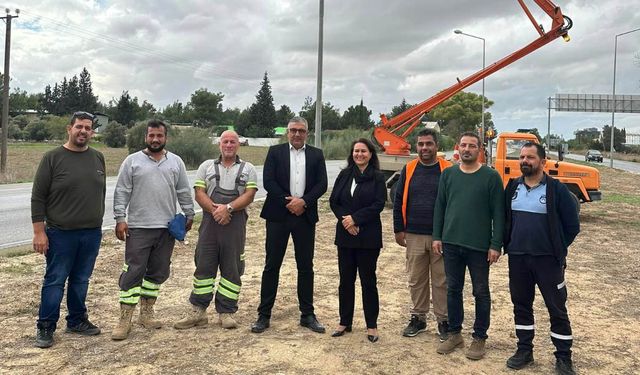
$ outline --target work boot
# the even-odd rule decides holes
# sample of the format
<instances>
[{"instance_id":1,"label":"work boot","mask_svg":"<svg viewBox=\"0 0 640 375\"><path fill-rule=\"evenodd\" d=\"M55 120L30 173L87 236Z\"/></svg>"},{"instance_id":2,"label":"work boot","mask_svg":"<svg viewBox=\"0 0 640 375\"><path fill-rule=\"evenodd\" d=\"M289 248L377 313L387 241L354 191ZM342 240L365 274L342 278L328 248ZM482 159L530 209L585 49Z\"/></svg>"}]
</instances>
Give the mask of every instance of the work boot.
<instances>
[{"instance_id":1,"label":"work boot","mask_svg":"<svg viewBox=\"0 0 640 375\"><path fill-rule=\"evenodd\" d=\"M403 331L403 336L408 337L415 337L420 333L426 331L426 327L427 325L425 320L418 315L412 314L410 321L407 327Z\"/></svg>"},{"instance_id":2,"label":"work boot","mask_svg":"<svg viewBox=\"0 0 640 375\"><path fill-rule=\"evenodd\" d=\"M113 330L111 336L112 340L123 340L127 338L129 333L131 329L131 322L133 314L135 309L135 305L124 304L120 303L120 318L117 326Z\"/></svg>"},{"instance_id":3,"label":"work boot","mask_svg":"<svg viewBox=\"0 0 640 375\"><path fill-rule=\"evenodd\" d=\"M479 360L483 358L486 353L485 346L486 339L482 339L474 337L472 342L466 354L466 357L473 360Z\"/></svg>"},{"instance_id":4,"label":"work boot","mask_svg":"<svg viewBox=\"0 0 640 375\"><path fill-rule=\"evenodd\" d=\"M151 329L156 329L160 328L164 325L161 321L154 319L154 309L153 307L156 301L156 298L150 298L140 297L140 313L138 323L146 328Z\"/></svg>"},{"instance_id":5,"label":"work boot","mask_svg":"<svg viewBox=\"0 0 640 375\"><path fill-rule=\"evenodd\" d=\"M53 337L55 329L54 327L37 327L36 341L35 346L39 348L48 348L52 346L54 342L54 337Z\"/></svg>"},{"instance_id":6,"label":"work boot","mask_svg":"<svg viewBox=\"0 0 640 375\"><path fill-rule=\"evenodd\" d=\"M187 316L175 323L174 326L175 329L186 329L198 326L203 326L208 324L208 318L206 314L206 308L200 306L192 305L192 309L187 315Z\"/></svg>"},{"instance_id":7,"label":"work boot","mask_svg":"<svg viewBox=\"0 0 640 375\"><path fill-rule=\"evenodd\" d=\"M460 332L454 333L449 335L447 339L444 342L440 343L437 349L437 353L442 354L448 354L452 352L457 348L460 347L460 348L464 347L464 340Z\"/></svg>"},{"instance_id":8,"label":"work boot","mask_svg":"<svg viewBox=\"0 0 640 375\"><path fill-rule=\"evenodd\" d=\"M443 322L438 322L438 334L440 342L444 342L448 337L448 332L449 326L448 321L441 321Z\"/></svg>"},{"instance_id":9,"label":"work boot","mask_svg":"<svg viewBox=\"0 0 640 375\"><path fill-rule=\"evenodd\" d=\"M233 329L237 328L238 324L234 318L232 313L220 313L220 322L222 327L226 329Z\"/></svg>"},{"instance_id":10,"label":"work boot","mask_svg":"<svg viewBox=\"0 0 640 375\"><path fill-rule=\"evenodd\" d=\"M573 368L572 361L570 358L557 358L555 368L556 374L563 375L575 375L575 372Z\"/></svg>"},{"instance_id":11,"label":"work boot","mask_svg":"<svg viewBox=\"0 0 640 375\"><path fill-rule=\"evenodd\" d=\"M533 351L531 350L518 349L515 354L508 359L506 363L507 367L518 370L523 368L529 364L533 363L534 360L533 355Z\"/></svg>"}]
</instances>

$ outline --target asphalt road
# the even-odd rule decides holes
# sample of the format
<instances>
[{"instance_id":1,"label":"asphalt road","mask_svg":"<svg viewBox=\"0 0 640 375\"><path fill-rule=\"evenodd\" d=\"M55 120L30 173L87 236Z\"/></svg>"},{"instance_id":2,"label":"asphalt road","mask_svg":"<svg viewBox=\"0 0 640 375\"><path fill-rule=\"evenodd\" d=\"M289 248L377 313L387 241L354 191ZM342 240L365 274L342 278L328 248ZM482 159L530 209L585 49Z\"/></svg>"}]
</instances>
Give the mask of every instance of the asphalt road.
<instances>
[{"instance_id":1,"label":"asphalt road","mask_svg":"<svg viewBox=\"0 0 640 375\"><path fill-rule=\"evenodd\" d=\"M27 244L31 242L33 234L31 221L30 200L32 187L32 183L16 184L0 185L0 249ZM113 216L113 194L116 182L116 177L109 177L107 180L107 191L105 207L105 213L103 221L103 229L111 229L115 223ZM344 161L327 161L328 182L331 188L341 168L345 163ZM258 178L258 183L259 189L255 199L260 199L266 197L266 192L263 187L262 178L262 166L256 166ZM189 171L188 176L192 186L195 178L196 171ZM199 207L195 201L194 202L198 211Z\"/></svg>"},{"instance_id":2,"label":"asphalt road","mask_svg":"<svg viewBox=\"0 0 640 375\"><path fill-rule=\"evenodd\" d=\"M623 170L634 173L640 174L640 163L618 160L614 159L613 164L614 168ZM573 154L567 154L564 156L568 159L576 160L580 160L585 161L585 155ZM598 165L609 166L610 164L610 158L603 158L603 163L591 162L590 163Z\"/></svg>"}]
</instances>

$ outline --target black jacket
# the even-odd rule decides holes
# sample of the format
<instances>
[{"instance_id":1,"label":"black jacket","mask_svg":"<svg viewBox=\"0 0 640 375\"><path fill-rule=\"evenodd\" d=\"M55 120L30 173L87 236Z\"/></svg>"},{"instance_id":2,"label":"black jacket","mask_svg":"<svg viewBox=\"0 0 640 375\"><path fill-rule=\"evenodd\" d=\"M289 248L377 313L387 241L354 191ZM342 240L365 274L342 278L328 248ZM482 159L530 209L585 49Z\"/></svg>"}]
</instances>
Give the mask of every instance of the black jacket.
<instances>
[{"instance_id":1,"label":"black jacket","mask_svg":"<svg viewBox=\"0 0 640 375\"><path fill-rule=\"evenodd\" d=\"M281 222L291 215L286 207L288 201L284 198L291 196L290 187L290 144L286 143L269 147L263 170L263 182L267 195L260 216L269 221ZM322 150L306 144L305 149L305 187L304 194L301 198L306 202L306 209L304 215L311 224L318 222L317 200L327 191L327 175L325 161Z\"/></svg>"},{"instance_id":2,"label":"black jacket","mask_svg":"<svg viewBox=\"0 0 640 375\"><path fill-rule=\"evenodd\" d=\"M335 245L342 247L376 249L382 248L382 227L380 215L384 207L387 195L385 179L382 173L369 166L362 175L356 166L348 167L341 171L336 180L330 198L330 206L337 219ZM355 236L348 233L341 224L342 216L351 215L360 232ZM354 178L358 178L358 182L352 197L350 191L352 182Z\"/></svg>"},{"instance_id":3,"label":"black jacket","mask_svg":"<svg viewBox=\"0 0 640 375\"><path fill-rule=\"evenodd\" d=\"M580 227L578 211L575 200L566 186L557 180L547 175L546 178L546 200L547 216L549 227L551 242L553 246L554 255L560 264L566 265L567 249L580 231ZM505 210L506 214L504 238L504 252L508 253L511 236L512 212L511 204L513 195L518 185L522 181L522 177L518 178L510 179L505 190Z\"/></svg>"}]
</instances>

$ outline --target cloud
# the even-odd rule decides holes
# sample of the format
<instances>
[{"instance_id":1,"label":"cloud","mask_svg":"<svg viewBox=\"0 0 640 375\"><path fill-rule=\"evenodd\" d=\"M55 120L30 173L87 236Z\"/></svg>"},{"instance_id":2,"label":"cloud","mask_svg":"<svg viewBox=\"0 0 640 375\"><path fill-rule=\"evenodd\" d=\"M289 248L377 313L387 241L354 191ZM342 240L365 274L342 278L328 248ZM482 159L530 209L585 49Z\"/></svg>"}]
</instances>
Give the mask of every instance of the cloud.
<instances>
[{"instance_id":1,"label":"cloud","mask_svg":"<svg viewBox=\"0 0 640 375\"><path fill-rule=\"evenodd\" d=\"M41 92L45 86L79 73L85 65L91 73L95 91L103 102L118 96L124 90L161 108L177 100L186 102L193 91L202 87L225 94L223 106L244 108L254 101L264 71L269 72L276 106L286 104L298 112L306 96L316 97L318 26L318 2L314 0L221 1L201 0L170 1L80 0L28 0L19 5L22 11L12 36L12 83L30 92ZM420 102L480 69L482 61L482 41L452 33L455 28L485 38L487 65L517 50L537 37L537 33L517 2L457 0L441 1L326 0L325 4L324 33L323 99L343 110L363 100L375 114L388 111L405 97L411 103ZM487 78L485 95L496 103L490 110L498 129L509 130L536 124L539 128L546 125L547 98L558 93L611 93L614 36L640 26L640 14L633 3L620 0L596 3L584 0L569 0L558 4L574 22L569 43L556 40ZM619 37L616 92L636 95L640 86L640 69L634 56L640 49L639 33ZM577 126L601 127L611 114L574 114L553 115L556 131L570 136ZM537 20L548 29L551 21L532 1L526 1ZM637 115L618 115L615 122L630 128L638 124ZM481 83L476 83L466 90L481 93Z\"/></svg>"}]
</instances>

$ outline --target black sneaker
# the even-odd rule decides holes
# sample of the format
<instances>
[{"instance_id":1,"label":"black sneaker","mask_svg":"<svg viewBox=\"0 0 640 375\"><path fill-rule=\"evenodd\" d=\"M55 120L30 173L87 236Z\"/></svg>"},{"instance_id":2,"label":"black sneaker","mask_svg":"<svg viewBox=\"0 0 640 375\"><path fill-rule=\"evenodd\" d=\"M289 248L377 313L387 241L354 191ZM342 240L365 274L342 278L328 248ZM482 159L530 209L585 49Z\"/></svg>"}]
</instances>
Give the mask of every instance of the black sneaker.
<instances>
[{"instance_id":1,"label":"black sneaker","mask_svg":"<svg viewBox=\"0 0 640 375\"><path fill-rule=\"evenodd\" d=\"M575 375L575 372L573 368L572 361L570 358L557 358L556 361L555 370L557 374L562 375Z\"/></svg>"},{"instance_id":2,"label":"black sneaker","mask_svg":"<svg viewBox=\"0 0 640 375\"><path fill-rule=\"evenodd\" d=\"M417 335L422 332L426 332L426 321L424 321L417 315L412 315L410 321L408 325L403 332L403 336L408 337L413 337Z\"/></svg>"},{"instance_id":3,"label":"black sneaker","mask_svg":"<svg viewBox=\"0 0 640 375\"><path fill-rule=\"evenodd\" d=\"M73 333L82 335L87 336L99 335L101 331L100 328L91 323L87 318L75 326L67 326L65 333Z\"/></svg>"},{"instance_id":4,"label":"black sneaker","mask_svg":"<svg viewBox=\"0 0 640 375\"><path fill-rule=\"evenodd\" d=\"M440 341L441 342L445 342L449 335L448 332L449 326L448 321L438 322L438 334Z\"/></svg>"},{"instance_id":5,"label":"black sneaker","mask_svg":"<svg viewBox=\"0 0 640 375\"><path fill-rule=\"evenodd\" d=\"M53 336L55 329L52 327L45 327L43 328L37 328L36 341L35 346L39 348L48 348L52 346L54 342Z\"/></svg>"},{"instance_id":6,"label":"black sneaker","mask_svg":"<svg viewBox=\"0 0 640 375\"><path fill-rule=\"evenodd\" d=\"M507 367L518 370L521 369L530 364L534 362L533 354L533 350L528 350L518 349L515 354L508 359L506 363Z\"/></svg>"}]
</instances>

